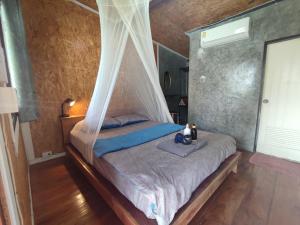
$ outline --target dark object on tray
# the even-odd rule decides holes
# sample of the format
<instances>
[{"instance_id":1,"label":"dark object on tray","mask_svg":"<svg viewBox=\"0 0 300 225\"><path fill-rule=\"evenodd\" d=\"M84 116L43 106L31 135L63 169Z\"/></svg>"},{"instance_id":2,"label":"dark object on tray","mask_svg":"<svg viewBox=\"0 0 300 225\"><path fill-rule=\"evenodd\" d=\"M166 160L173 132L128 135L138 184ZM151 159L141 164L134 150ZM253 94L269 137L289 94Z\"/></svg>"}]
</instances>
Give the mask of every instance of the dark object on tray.
<instances>
[{"instance_id":1,"label":"dark object on tray","mask_svg":"<svg viewBox=\"0 0 300 225\"><path fill-rule=\"evenodd\" d=\"M181 143L185 145L188 145L192 143L190 136L187 136L186 134L186 136L180 133L177 133L175 136L174 142L177 143Z\"/></svg>"}]
</instances>

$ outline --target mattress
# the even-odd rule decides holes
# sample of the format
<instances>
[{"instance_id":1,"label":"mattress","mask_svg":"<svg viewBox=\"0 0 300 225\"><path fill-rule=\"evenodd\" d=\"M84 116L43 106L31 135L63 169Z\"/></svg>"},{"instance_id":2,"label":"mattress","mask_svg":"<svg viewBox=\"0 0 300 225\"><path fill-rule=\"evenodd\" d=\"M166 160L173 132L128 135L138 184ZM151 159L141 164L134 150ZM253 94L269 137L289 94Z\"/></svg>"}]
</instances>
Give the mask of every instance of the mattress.
<instances>
[{"instance_id":1,"label":"mattress","mask_svg":"<svg viewBox=\"0 0 300 225\"><path fill-rule=\"evenodd\" d=\"M160 150L156 147L160 142L174 138L174 133L153 141L128 149L116 152L109 153L99 158L95 157L93 165L97 171L110 181L118 190L150 219L156 219L159 225L165 225L170 223L174 217L175 213L189 200L194 190L210 175L215 171L226 158L235 153L236 149L236 141L231 137L226 135L211 133L199 130L198 133L198 138L202 138L208 141L207 145L201 149L192 153L185 158ZM99 138L107 138L124 134L157 124L156 122L149 121L140 123L118 128L100 131Z\"/></svg>"}]
</instances>

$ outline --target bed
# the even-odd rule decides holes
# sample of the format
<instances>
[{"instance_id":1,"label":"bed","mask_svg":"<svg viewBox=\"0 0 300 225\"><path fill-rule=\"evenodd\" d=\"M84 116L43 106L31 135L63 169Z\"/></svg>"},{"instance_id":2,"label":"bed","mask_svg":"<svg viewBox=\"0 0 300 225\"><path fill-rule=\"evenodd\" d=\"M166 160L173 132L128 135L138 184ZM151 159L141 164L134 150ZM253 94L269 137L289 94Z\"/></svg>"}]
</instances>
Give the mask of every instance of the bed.
<instances>
[{"instance_id":1,"label":"bed","mask_svg":"<svg viewBox=\"0 0 300 225\"><path fill-rule=\"evenodd\" d=\"M160 142L174 138L174 133L162 137L146 143L124 150L106 154L101 157L94 157L93 165L89 165L82 156L86 153L78 151L81 143L72 134L69 138L70 142L66 147L70 155L102 196L111 206L122 221L126 224L157 224L161 225L170 224L187 224L196 213L222 182L231 171L236 171L239 154L236 150L235 140L229 136L225 135L199 131L197 136L207 140L209 144L201 149L192 153L186 157L181 157L161 150L156 147ZM157 122L149 121L139 123L117 128L107 129L100 132L98 139L104 139L122 135L157 125ZM63 121L63 128L67 134L73 123L69 121L76 123L76 119L72 119Z\"/></svg>"}]
</instances>

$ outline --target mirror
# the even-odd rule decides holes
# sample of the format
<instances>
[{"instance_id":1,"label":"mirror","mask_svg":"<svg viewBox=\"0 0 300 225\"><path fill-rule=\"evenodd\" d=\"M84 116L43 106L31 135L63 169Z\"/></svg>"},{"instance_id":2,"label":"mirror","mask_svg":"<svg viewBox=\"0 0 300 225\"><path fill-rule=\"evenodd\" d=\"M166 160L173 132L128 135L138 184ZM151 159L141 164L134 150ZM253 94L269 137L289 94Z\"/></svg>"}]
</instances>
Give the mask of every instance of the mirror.
<instances>
[{"instance_id":1,"label":"mirror","mask_svg":"<svg viewBox=\"0 0 300 225\"><path fill-rule=\"evenodd\" d=\"M164 90L168 90L171 86L172 82L171 75L167 70L164 74L163 85Z\"/></svg>"}]
</instances>

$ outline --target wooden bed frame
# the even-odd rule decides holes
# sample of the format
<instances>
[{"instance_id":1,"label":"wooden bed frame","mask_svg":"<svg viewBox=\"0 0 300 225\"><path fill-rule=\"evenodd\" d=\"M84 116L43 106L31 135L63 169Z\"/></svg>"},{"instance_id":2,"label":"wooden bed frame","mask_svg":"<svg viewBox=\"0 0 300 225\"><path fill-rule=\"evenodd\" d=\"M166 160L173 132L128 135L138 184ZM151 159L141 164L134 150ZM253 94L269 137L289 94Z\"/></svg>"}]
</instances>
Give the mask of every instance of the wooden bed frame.
<instances>
[{"instance_id":1,"label":"wooden bed frame","mask_svg":"<svg viewBox=\"0 0 300 225\"><path fill-rule=\"evenodd\" d=\"M75 117L61 118L64 138L64 143L69 157L73 160L76 165L86 177L92 185L125 225L157 225L156 220L148 219L143 212L138 209L124 196L118 191L116 187L101 175L89 164L85 161L77 149L68 142L69 138L68 137L70 131L76 122L77 122L85 117L79 116L81 117ZM216 171L201 183L199 187L195 190L190 199L176 214L171 224L174 225L187 225L223 182L231 172L237 173L238 162L242 152L237 152L226 159Z\"/></svg>"}]
</instances>

